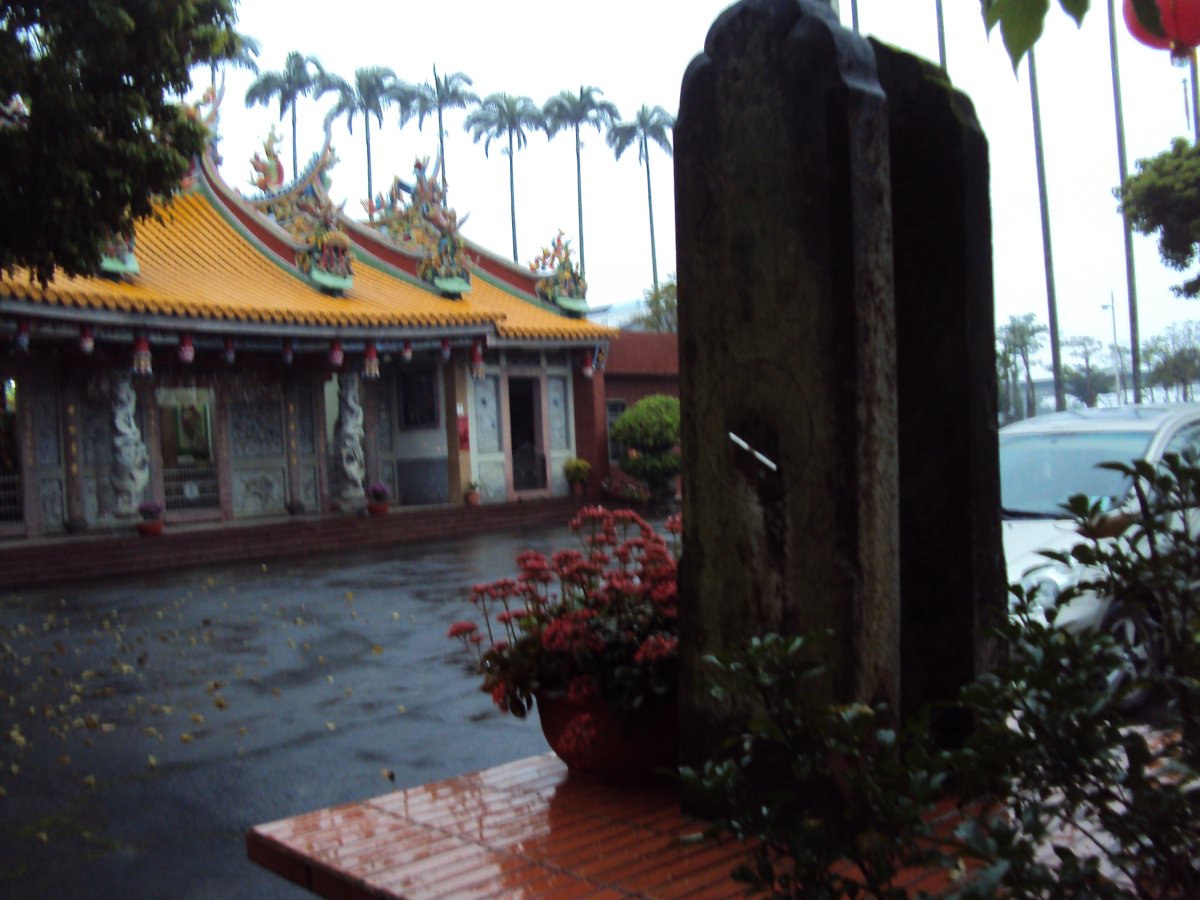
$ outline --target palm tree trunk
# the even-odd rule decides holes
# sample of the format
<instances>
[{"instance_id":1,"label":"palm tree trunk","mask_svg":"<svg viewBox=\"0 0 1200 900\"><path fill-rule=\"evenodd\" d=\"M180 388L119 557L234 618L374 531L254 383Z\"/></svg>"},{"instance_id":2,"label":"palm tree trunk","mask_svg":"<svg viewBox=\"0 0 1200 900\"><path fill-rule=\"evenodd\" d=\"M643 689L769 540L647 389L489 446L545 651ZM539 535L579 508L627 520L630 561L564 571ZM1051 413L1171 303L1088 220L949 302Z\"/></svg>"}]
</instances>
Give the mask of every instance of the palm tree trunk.
<instances>
[{"instance_id":1,"label":"palm tree trunk","mask_svg":"<svg viewBox=\"0 0 1200 900\"><path fill-rule=\"evenodd\" d=\"M1030 48L1028 58L1035 151L1035 160L1042 230L1044 263L1047 294L1049 336L1056 411L1065 411L1065 394L1063 386L1056 297L1048 200L1039 101L1034 50Z\"/></svg>"},{"instance_id":2,"label":"palm tree trunk","mask_svg":"<svg viewBox=\"0 0 1200 900\"><path fill-rule=\"evenodd\" d=\"M577 193L578 227L580 262L580 275L586 275L584 244L584 232L582 202L581 157L581 145L579 125L575 124L575 148L577 175Z\"/></svg>"},{"instance_id":3,"label":"palm tree trunk","mask_svg":"<svg viewBox=\"0 0 1200 900\"><path fill-rule=\"evenodd\" d=\"M437 109L439 132L439 160L441 172L442 190L444 196L447 190L447 182L446 165L444 155L444 133L442 107L439 102Z\"/></svg>"},{"instance_id":4,"label":"palm tree trunk","mask_svg":"<svg viewBox=\"0 0 1200 900\"><path fill-rule=\"evenodd\" d=\"M369 220L373 221L374 204L373 200L374 196L371 169L371 146L370 137L369 114L364 114L364 132L366 148L367 176L368 191L367 194L368 202Z\"/></svg>"},{"instance_id":5,"label":"palm tree trunk","mask_svg":"<svg viewBox=\"0 0 1200 900\"><path fill-rule=\"evenodd\" d=\"M293 163L292 180L298 179L297 152L297 123L296 106L294 101L291 106L292 149Z\"/></svg>"},{"instance_id":6,"label":"palm tree trunk","mask_svg":"<svg viewBox=\"0 0 1200 900\"><path fill-rule=\"evenodd\" d=\"M509 152L510 196L510 216L512 232L512 246L514 263L518 263L517 235L515 215L515 187L514 164L514 143L512 130L509 130Z\"/></svg>"},{"instance_id":7,"label":"palm tree trunk","mask_svg":"<svg viewBox=\"0 0 1200 900\"><path fill-rule=\"evenodd\" d=\"M653 290L657 294L659 285L657 272L656 251L654 228L650 165L648 151L648 144L643 134L642 140L645 157L649 218L652 266Z\"/></svg>"}]
</instances>

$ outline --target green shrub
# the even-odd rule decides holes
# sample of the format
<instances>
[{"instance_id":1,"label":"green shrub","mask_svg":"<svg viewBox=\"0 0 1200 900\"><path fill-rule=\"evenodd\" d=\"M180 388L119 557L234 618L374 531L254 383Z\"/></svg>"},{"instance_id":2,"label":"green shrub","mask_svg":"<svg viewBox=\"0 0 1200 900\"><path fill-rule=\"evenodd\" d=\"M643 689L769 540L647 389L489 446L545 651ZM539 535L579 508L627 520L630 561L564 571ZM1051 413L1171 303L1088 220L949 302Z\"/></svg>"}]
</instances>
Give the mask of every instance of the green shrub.
<instances>
[{"instance_id":1,"label":"green shrub","mask_svg":"<svg viewBox=\"0 0 1200 900\"><path fill-rule=\"evenodd\" d=\"M640 479L655 487L661 487L680 471L681 462L678 450L680 427L680 409L678 398L661 395L654 395L642 399L623 413L611 426L610 437L616 443L626 447L626 456L620 462L621 469L632 477Z\"/></svg>"}]
</instances>

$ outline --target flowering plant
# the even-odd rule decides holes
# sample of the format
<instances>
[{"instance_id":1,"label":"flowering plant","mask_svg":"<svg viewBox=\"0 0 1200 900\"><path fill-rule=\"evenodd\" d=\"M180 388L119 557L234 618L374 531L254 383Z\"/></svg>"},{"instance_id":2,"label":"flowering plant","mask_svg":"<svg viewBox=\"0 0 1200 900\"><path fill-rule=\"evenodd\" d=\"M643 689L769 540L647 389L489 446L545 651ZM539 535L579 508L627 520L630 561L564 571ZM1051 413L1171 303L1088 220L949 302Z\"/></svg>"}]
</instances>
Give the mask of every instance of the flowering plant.
<instances>
[{"instance_id":1,"label":"flowering plant","mask_svg":"<svg viewBox=\"0 0 1200 900\"><path fill-rule=\"evenodd\" d=\"M372 502L380 503L387 502L390 498L391 494L389 486L385 483L381 482L376 482L369 485L366 490L367 495Z\"/></svg>"},{"instance_id":2,"label":"flowering plant","mask_svg":"<svg viewBox=\"0 0 1200 900\"><path fill-rule=\"evenodd\" d=\"M163 514L163 506L153 501L147 501L142 503L138 507L138 512L145 521L152 521L157 519Z\"/></svg>"},{"instance_id":3,"label":"flowering plant","mask_svg":"<svg viewBox=\"0 0 1200 900\"><path fill-rule=\"evenodd\" d=\"M448 634L475 651L483 689L500 709L523 719L540 693L564 695L571 701L603 700L626 718L648 709L654 699L673 696L677 685L678 657L677 594L677 537L682 527L678 514L666 521L669 542L634 512L596 507L583 507L568 526L581 539L581 548L556 551L548 562L542 553L530 549L518 555L519 576L472 587L471 600L479 609L485 630L472 620L453 623Z\"/></svg>"}]
</instances>

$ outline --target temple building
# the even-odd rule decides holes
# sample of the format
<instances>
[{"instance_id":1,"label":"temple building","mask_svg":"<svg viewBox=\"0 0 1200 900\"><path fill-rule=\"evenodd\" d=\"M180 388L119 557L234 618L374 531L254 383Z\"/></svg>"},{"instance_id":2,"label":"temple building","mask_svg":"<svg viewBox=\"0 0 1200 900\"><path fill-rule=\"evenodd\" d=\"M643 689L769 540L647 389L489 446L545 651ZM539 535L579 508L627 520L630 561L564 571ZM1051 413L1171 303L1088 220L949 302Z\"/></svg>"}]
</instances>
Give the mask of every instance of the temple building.
<instances>
[{"instance_id":1,"label":"temple building","mask_svg":"<svg viewBox=\"0 0 1200 900\"><path fill-rule=\"evenodd\" d=\"M327 131L325 145L291 183L283 183L273 133L253 162L257 191L244 196L221 180L214 145L196 163L178 192L131 235L113 240L95 277L57 277L44 286L20 270L0 280L0 536L35 536L114 528L136 519L140 508L163 507L168 522L224 522L290 514L344 515L362 510L370 488L385 485L393 506L458 503L476 486L485 504L568 494L561 464L572 455L590 460L597 483L607 470L603 361L616 331L587 321L582 281L571 267L569 250L558 244L533 267L519 267L463 239L434 171L419 160L412 185L396 179L389 194L372 200L368 222L354 221L328 197L329 169L336 162Z\"/></svg>"}]
</instances>

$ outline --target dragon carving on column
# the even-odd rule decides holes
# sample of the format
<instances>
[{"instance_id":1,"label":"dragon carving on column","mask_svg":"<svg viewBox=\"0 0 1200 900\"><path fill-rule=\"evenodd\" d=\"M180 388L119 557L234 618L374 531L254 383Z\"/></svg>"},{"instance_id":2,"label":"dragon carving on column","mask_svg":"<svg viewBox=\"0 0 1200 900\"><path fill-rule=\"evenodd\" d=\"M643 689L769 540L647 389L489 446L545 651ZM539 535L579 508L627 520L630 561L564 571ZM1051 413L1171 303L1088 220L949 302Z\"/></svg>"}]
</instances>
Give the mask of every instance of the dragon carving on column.
<instances>
[{"instance_id":1,"label":"dragon carving on column","mask_svg":"<svg viewBox=\"0 0 1200 900\"><path fill-rule=\"evenodd\" d=\"M339 402L338 415L335 425L335 435L338 449L340 493L344 508L360 508L365 501L364 486L365 468L363 447L364 429L364 415L359 399L359 377L355 374L343 373L338 376L339 384Z\"/></svg>"},{"instance_id":2,"label":"dragon carving on column","mask_svg":"<svg viewBox=\"0 0 1200 900\"><path fill-rule=\"evenodd\" d=\"M134 516L150 478L148 453L136 420L136 393L129 377L117 379L114 385L112 401L113 419L113 446L112 483L115 499L115 512L118 517Z\"/></svg>"}]
</instances>

